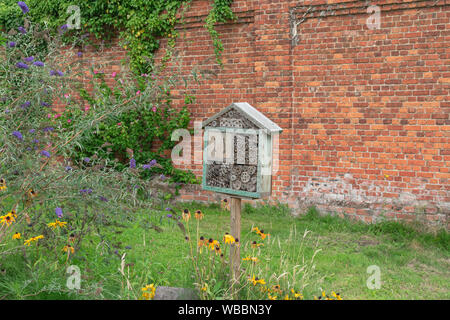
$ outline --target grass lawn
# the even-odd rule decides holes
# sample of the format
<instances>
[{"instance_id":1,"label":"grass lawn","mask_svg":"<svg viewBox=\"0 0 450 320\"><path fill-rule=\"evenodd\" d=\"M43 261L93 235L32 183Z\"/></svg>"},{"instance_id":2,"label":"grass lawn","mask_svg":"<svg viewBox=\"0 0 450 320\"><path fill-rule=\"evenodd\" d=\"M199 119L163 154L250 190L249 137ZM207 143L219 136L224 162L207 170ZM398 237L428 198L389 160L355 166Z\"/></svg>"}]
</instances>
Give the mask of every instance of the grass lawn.
<instances>
[{"instance_id":1,"label":"grass lawn","mask_svg":"<svg viewBox=\"0 0 450 320\"><path fill-rule=\"evenodd\" d=\"M256 208L245 206L242 215L242 235L241 244L242 258L252 251L247 244L259 237L250 230L255 225L271 236L264 240L265 246L259 250L259 271L269 285L282 283L286 286L295 286L301 282L305 299L320 295L321 290L339 292L344 299L450 299L450 257L448 232L442 231L436 234L422 233L415 228L392 222L369 225L329 216L319 216L313 208L305 216L291 217L286 208L263 206ZM91 236L84 240L82 249L74 255L70 264L79 266L82 274L82 292L74 293L63 289L67 277L64 266L64 259L49 264L43 258L31 265L19 255L9 255L3 259L2 265L7 272L0 276L0 298L9 299L134 299L139 297L141 287L149 283L193 288L195 280L192 262L189 258L189 247L184 235L173 220L166 218L167 212L132 213L116 225L108 227L107 236ZM229 212L220 209L218 205L207 206L192 203L178 205L177 212L189 207L191 213L200 208L206 217L200 222L199 236L221 240L225 232L229 232ZM367 268L373 264L380 268L381 288L369 290L366 284L368 277ZM310 278L299 280L300 272L294 277L293 269L304 264L311 273ZM192 239L196 238L196 221L192 218L189 225ZM220 298L223 284L215 283L216 297ZM123 275L119 270L125 252ZM317 250L312 264L308 262ZM242 293L241 298L253 298ZM305 230L311 231L305 237ZM244 268L250 265L243 263Z\"/></svg>"}]
</instances>

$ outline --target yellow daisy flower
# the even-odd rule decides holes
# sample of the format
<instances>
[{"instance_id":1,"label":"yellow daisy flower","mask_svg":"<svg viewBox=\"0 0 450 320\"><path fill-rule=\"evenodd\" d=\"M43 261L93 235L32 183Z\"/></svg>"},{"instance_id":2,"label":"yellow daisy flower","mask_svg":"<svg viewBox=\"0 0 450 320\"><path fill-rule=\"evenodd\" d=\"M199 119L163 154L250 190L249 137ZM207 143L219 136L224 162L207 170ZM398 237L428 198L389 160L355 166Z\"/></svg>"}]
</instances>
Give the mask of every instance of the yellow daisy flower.
<instances>
[{"instance_id":1,"label":"yellow daisy flower","mask_svg":"<svg viewBox=\"0 0 450 320\"><path fill-rule=\"evenodd\" d=\"M153 283L149 285L147 285L141 289L142 291L142 298L146 300L150 300L154 298L156 290L156 288Z\"/></svg>"},{"instance_id":2,"label":"yellow daisy flower","mask_svg":"<svg viewBox=\"0 0 450 320\"><path fill-rule=\"evenodd\" d=\"M184 209L182 215L182 219L187 222L188 222L191 216L191 215L188 209Z\"/></svg>"},{"instance_id":3,"label":"yellow daisy flower","mask_svg":"<svg viewBox=\"0 0 450 320\"><path fill-rule=\"evenodd\" d=\"M66 245L62 250L65 252L69 252L73 254L74 252L74 248L70 245Z\"/></svg>"},{"instance_id":4,"label":"yellow daisy flower","mask_svg":"<svg viewBox=\"0 0 450 320\"><path fill-rule=\"evenodd\" d=\"M197 210L195 213L195 219L199 220L203 219L204 216L201 210Z\"/></svg>"},{"instance_id":5,"label":"yellow daisy flower","mask_svg":"<svg viewBox=\"0 0 450 320\"><path fill-rule=\"evenodd\" d=\"M235 238L231 235L227 233L226 233L224 237L223 238L223 242L224 240L225 244L231 244L235 243Z\"/></svg>"},{"instance_id":6,"label":"yellow daisy flower","mask_svg":"<svg viewBox=\"0 0 450 320\"><path fill-rule=\"evenodd\" d=\"M21 239L21 233L17 232L12 236L12 239L17 239L17 240Z\"/></svg>"}]
</instances>

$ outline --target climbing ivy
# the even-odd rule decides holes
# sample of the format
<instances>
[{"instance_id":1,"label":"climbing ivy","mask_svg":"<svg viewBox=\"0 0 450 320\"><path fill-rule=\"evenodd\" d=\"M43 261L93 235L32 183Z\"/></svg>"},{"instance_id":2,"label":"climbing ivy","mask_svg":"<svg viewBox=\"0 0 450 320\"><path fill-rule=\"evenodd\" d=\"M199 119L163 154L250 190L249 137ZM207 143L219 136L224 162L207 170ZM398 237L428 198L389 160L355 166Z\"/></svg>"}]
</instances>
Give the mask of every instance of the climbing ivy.
<instances>
[{"instance_id":1,"label":"climbing ivy","mask_svg":"<svg viewBox=\"0 0 450 320\"><path fill-rule=\"evenodd\" d=\"M177 17L180 8L187 9L190 5L192 0L83 0L79 1L69 0L29 0L25 2L34 9L29 12L29 17L33 22L47 25L50 29L61 32L61 28L74 13L67 8L76 4L80 9L80 30L66 30L67 35L73 39L83 39L86 31L99 39L110 39L119 33L124 48L128 51L131 69L139 74L152 72L154 54L160 46L160 38L168 38L169 49L174 46L178 33L175 29L175 25L182 22L182 17ZM216 23L225 22L235 18L231 9L232 0L213 0L212 7L206 20L205 26L211 35L217 60L220 64L220 58L223 48L217 32L214 27ZM16 0L2 0L0 7L0 29L9 30L23 24L24 17L21 13Z\"/></svg>"}]
</instances>

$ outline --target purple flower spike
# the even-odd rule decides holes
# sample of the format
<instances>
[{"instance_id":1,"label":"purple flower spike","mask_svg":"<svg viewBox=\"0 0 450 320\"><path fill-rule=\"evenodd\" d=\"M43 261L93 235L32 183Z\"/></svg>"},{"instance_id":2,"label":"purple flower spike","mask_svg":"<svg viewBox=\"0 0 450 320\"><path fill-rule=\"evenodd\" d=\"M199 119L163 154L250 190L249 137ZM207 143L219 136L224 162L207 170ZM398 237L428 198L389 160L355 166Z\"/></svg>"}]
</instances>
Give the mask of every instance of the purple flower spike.
<instances>
[{"instance_id":1,"label":"purple flower spike","mask_svg":"<svg viewBox=\"0 0 450 320\"><path fill-rule=\"evenodd\" d=\"M35 129L31 129L30 128L29 133L34 134L35 133Z\"/></svg>"},{"instance_id":2,"label":"purple flower spike","mask_svg":"<svg viewBox=\"0 0 450 320\"><path fill-rule=\"evenodd\" d=\"M29 9L25 2L21 1L20 1L17 3L20 8L24 14L28 13L29 11Z\"/></svg>"},{"instance_id":3,"label":"purple flower spike","mask_svg":"<svg viewBox=\"0 0 450 320\"><path fill-rule=\"evenodd\" d=\"M22 140L23 140L23 138L22 134L18 131L13 131L12 135L16 137L17 139Z\"/></svg>"},{"instance_id":4,"label":"purple flower spike","mask_svg":"<svg viewBox=\"0 0 450 320\"><path fill-rule=\"evenodd\" d=\"M31 102L27 101L20 106L23 110L24 109L28 108L31 104Z\"/></svg>"},{"instance_id":5,"label":"purple flower spike","mask_svg":"<svg viewBox=\"0 0 450 320\"><path fill-rule=\"evenodd\" d=\"M82 160L86 163L89 163L90 162L90 158L88 157L86 157Z\"/></svg>"},{"instance_id":6,"label":"purple flower spike","mask_svg":"<svg viewBox=\"0 0 450 320\"><path fill-rule=\"evenodd\" d=\"M27 32L25 28L21 26L19 26L18 29L19 32L23 34L26 34Z\"/></svg>"},{"instance_id":7,"label":"purple flower spike","mask_svg":"<svg viewBox=\"0 0 450 320\"><path fill-rule=\"evenodd\" d=\"M44 63L40 61L37 61L32 64L39 67L43 67L44 65Z\"/></svg>"},{"instance_id":8,"label":"purple flower spike","mask_svg":"<svg viewBox=\"0 0 450 320\"><path fill-rule=\"evenodd\" d=\"M58 70L51 70L50 73L51 76L62 76L64 75L62 71Z\"/></svg>"},{"instance_id":9,"label":"purple flower spike","mask_svg":"<svg viewBox=\"0 0 450 320\"><path fill-rule=\"evenodd\" d=\"M16 65L17 68L26 69L30 68L28 66L28 65L22 62L18 62Z\"/></svg>"},{"instance_id":10,"label":"purple flower spike","mask_svg":"<svg viewBox=\"0 0 450 320\"><path fill-rule=\"evenodd\" d=\"M102 196L100 196L99 199L104 202L108 202L108 199Z\"/></svg>"},{"instance_id":11,"label":"purple flower spike","mask_svg":"<svg viewBox=\"0 0 450 320\"><path fill-rule=\"evenodd\" d=\"M16 42L11 41L11 42L8 43L8 46L11 48L16 47Z\"/></svg>"},{"instance_id":12,"label":"purple flower spike","mask_svg":"<svg viewBox=\"0 0 450 320\"><path fill-rule=\"evenodd\" d=\"M45 102L41 102L41 105L45 107L47 107L51 105Z\"/></svg>"},{"instance_id":13,"label":"purple flower spike","mask_svg":"<svg viewBox=\"0 0 450 320\"><path fill-rule=\"evenodd\" d=\"M41 150L41 155L42 155L48 158L51 156L49 152L45 150L43 150L42 152Z\"/></svg>"},{"instance_id":14,"label":"purple flower spike","mask_svg":"<svg viewBox=\"0 0 450 320\"><path fill-rule=\"evenodd\" d=\"M59 207L55 209L55 212L58 218L61 218L63 215L62 208L59 208Z\"/></svg>"},{"instance_id":15,"label":"purple flower spike","mask_svg":"<svg viewBox=\"0 0 450 320\"><path fill-rule=\"evenodd\" d=\"M54 131L54 128L52 127L47 127L43 129L43 132L49 132Z\"/></svg>"},{"instance_id":16,"label":"purple flower spike","mask_svg":"<svg viewBox=\"0 0 450 320\"><path fill-rule=\"evenodd\" d=\"M167 216L166 214L167 218L172 218L172 214L167 214Z\"/></svg>"},{"instance_id":17,"label":"purple flower spike","mask_svg":"<svg viewBox=\"0 0 450 320\"><path fill-rule=\"evenodd\" d=\"M82 57L83 53L82 52L78 52L77 55L78 57Z\"/></svg>"},{"instance_id":18,"label":"purple flower spike","mask_svg":"<svg viewBox=\"0 0 450 320\"><path fill-rule=\"evenodd\" d=\"M28 62L32 62L34 59L34 57L33 56L29 56L31 57L24 58L24 61Z\"/></svg>"},{"instance_id":19,"label":"purple flower spike","mask_svg":"<svg viewBox=\"0 0 450 320\"><path fill-rule=\"evenodd\" d=\"M132 169L136 168L136 161L133 157L131 160L130 158L130 162L129 167Z\"/></svg>"}]
</instances>

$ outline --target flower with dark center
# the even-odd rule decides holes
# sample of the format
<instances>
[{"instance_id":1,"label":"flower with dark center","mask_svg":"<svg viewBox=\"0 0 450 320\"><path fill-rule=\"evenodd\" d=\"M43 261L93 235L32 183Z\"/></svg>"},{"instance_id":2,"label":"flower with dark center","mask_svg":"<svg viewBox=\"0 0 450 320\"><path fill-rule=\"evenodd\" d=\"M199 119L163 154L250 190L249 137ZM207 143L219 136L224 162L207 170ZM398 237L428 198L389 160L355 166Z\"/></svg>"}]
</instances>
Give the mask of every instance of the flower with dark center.
<instances>
[{"instance_id":1,"label":"flower with dark center","mask_svg":"<svg viewBox=\"0 0 450 320\"><path fill-rule=\"evenodd\" d=\"M30 68L29 67L28 65L22 62L18 62L16 65L17 68L26 69Z\"/></svg>"},{"instance_id":2,"label":"flower with dark center","mask_svg":"<svg viewBox=\"0 0 450 320\"><path fill-rule=\"evenodd\" d=\"M13 131L12 135L16 137L17 139L22 140L23 140L23 138L22 134L18 131Z\"/></svg>"},{"instance_id":3,"label":"flower with dark center","mask_svg":"<svg viewBox=\"0 0 450 320\"><path fill-rule=\"evenodd\" d=\"M29 9L25 2L21 1L20 1L17 3L20 8L24 14L28 13L29 11Z\"/></svg>"}]
</instances>

